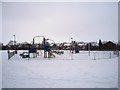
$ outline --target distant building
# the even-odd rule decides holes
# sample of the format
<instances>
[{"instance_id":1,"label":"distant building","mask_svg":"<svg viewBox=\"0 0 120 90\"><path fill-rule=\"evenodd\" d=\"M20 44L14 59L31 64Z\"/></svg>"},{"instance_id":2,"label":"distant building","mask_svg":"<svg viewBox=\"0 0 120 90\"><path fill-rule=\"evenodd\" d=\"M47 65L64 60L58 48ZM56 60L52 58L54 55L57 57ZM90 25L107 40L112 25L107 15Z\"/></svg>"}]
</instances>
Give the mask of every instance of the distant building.
<instances>
[{"instance_id":1,"label":"distant building","mask_svg":"<svg viewBox=\"0 0 120 90\"><path fill-rule=\"evenodd\" d=\"M108 41L108 42L103 44L103 49L106 50L116 50L116 44L110 41Z\"/></svg>"}]
</instances>

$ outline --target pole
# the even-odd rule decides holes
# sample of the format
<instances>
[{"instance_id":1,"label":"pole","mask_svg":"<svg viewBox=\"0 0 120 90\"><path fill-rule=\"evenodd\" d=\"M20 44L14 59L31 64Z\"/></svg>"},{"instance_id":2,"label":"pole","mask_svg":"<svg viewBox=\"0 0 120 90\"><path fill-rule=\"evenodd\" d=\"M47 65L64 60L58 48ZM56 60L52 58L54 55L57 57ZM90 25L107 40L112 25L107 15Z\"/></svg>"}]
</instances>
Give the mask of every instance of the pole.
<instances>
[{"instance_id":1,"label":"pole","mask_svg":"<svg viewBox=\"0 0 120 90\"><path fill-rule=\"evenodd\" d=\"M13 35L14 39L13 42L14 47L15 45L15 35Z\"/></svg>"},{"instance_id":2,"label":"pole","mask_svg":"<svg viewBox=\"0 0 120 90\"><path fill-rule=\"evenodd\" d=\"M109 57L111 60L111 51L110 53L110 57Z\"/></svg>"},{"instance_id":3,"label":"pole","mask_svg":"<svg viewBox=\"0 0 120 90\"><path fill-rule=\"evenodd\" d=\"M71 51L73 54L73 38L71 38Z\"/></svg>"},{"instance_id":4,"label":"pole","mask_svg":"<svg viewBox=\"0 0 120 90\"><path fill-rule=\"evenodd\" d=\"M89 55L90 57L90 43L88 43L88 45Z\"/></svg>"},{"instance_id":5,"label":"pole","mask_svg":"<svg viewBox=\"0 0 120 90\"><path fill-rule=\"evenodd\" d=\"M43 42L44 54L44 58L46 58L46 54L45 45L45 38L43 38Z\"/></svg>"},{"instance_id":6,"label":"pole","mask_svg":"<svg viewBox=\"0 0 120 90\"><path fill-rule=\"evenodd\" d=\"M71 38L71 60L73 60L73 38Z\"/></svg>"},{"instance_id":7,"label":"pole","mask_svg":"<svg viewBox=\"0 0 120 90\"><path fill-rule=\"evenodd\" d=\"M14 39L13 42L14 46L15 54L17 54L16 45L16 35L13 35Z\"/></svg>"},{"instance_id":8,"label":"pole","mask_svg":"<svg viewBox=\"0 0 120 90\"><path fill-rule=\"evenodd\" d=\"M94 60L96 60L95 55L95 51L94 54Z\"/></svg>"},{"instance_id":9,"label":"pole","mask_svg":"<svg viewBox=\"0 0 120 90\"><path fill-rule=\"evenodd\" d=\"M13 35L14 39L13 41L14 51L15 49L15 35Z\"/></svg>"},{"instance_id":10,"label":"pole","mask_svg":"<svg viewBox=\"0 0 120 90\"><path fill-rule=\"evenodd\" d=\"M33 46L34 44L34 37L33 39Z\"/></svg>"}]
</instances>

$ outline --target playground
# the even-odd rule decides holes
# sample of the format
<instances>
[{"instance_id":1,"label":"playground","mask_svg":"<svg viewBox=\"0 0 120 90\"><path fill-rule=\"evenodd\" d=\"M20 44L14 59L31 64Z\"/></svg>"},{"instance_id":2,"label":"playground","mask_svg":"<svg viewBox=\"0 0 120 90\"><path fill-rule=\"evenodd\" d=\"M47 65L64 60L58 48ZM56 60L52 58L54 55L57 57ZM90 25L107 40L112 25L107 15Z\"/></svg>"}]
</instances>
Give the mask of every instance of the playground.
<instances>
[{"instance_id":1,"label":"playground","mask_svg":"<svg viewBox=\"0 0 120 90\"><path fill-rule=\"evenodd\" d=\"M71 58L71 55L70 51L64 51L64 54L59 55L55 54L55 58L44 58L42 54L44 54L44 51L42 51L41 55L36 58L32 57L32 53L31 56L31 58L22 58L19 54L26 51L20 51L8 60L7 55L7 51L2 51L2 69L3 67L2 74L2 82L3 80L2 87L5 88L117 88L118 86L118 57L113 57L113 53L111 51L111 56L110 58L109 55L110 52L106 51L107 52L97 52L99 56L98 58L94 59L94 54L92 55L93 52L90 53L90 57L89 54L87 51L81 51L80 53L76 54L72 54L73 55Z\"/></svg>"},{"instance_id":2,"label":"playground","mask_svg":"<svg viewBox=\"0 0 120 90\"><path fill-rule=\"evenodd\" d=\"M103 51L79 50L76 44L72 43L71 44L71 48L70 50L66 50L52 49L51 46L55 43L53 40L42 37L43 39L42 44L43 42L43 49L36 49L35 44L35 39L36 37L40 37L42 36L37 36L33 38L33 43L29 48L28 50L9 50L1 51L2 53L2 66L3 70L2 75L2 82L3 80L2 87L5 88L118 88L118 62L119 52L111 51ZM50 40L52 42L47 42Z\"/></svg>"},{"instance_id":3,"label":"playground","mask_svg":"<svg viewBox=\"0 0 120 90\"><path fill-rule=\"evenodd\" d=\"M14 55L18 55L24 59L26 59L30 60L32 58L36 58L40 59L43 58L56 59L60 59L62 58L64 60L78 60L76 59L81 60L93 60L108 59L114 58L119 56L119 52L118 50L114 51L116 50L112 51L104 51L106 50L102 51L94 50L95 51L91 50L90 49L90 44L86 43L88 44L88 50L80 50L79 47L78 43L76 43L76 42L72 40L73 41L69 42L70 46L69 50L62 50L58 48L57 49L52 47L54 46L52 45L56 45L55 41L54 41L51 39L46 38L43 36L35 36L34 38L33 36L32 44L30 44L28 50L24 50L18 53L19 49L18 51L14 46L14 50L8 50L7 52L8 56L8 60L10 60ZM40 42L40 39L36 44L36 38L42 38ZM35 46L38 45L38 47ZM41 47L40 45L41 42ZM15 43L14 44L15 46ZM40 44L37 44L38 43Z\"/></svg>"}]
</instances>

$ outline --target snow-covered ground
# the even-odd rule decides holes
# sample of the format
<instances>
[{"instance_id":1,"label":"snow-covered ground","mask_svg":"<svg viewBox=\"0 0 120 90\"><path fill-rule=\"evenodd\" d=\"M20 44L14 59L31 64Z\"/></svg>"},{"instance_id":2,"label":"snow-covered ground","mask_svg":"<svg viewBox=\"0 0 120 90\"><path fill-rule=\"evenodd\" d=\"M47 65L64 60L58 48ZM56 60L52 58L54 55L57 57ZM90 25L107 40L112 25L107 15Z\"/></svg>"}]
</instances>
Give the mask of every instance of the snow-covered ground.
<instances>
[{"instance_id":1,"label":"snow-covered ground","mask_svg":"<svg viewBox=\"0 0 120 90\"><path fill-rule=\"evenodd\" d=\"M23 59L18 55L23 51L18 51L18 54L13 56L9 61L7 58L7 51L2 51L2 87L5 88L117 88L118 86L118 57L111 52L106 52L108 51L101 52L97 51L91 52L90 57L89 54L87 51L82 51L78 54L72 54L67 51L62 55L56 55L56 57L54 58L49 59L47 58L43 58L42 53L40 54L42 55L37 58Z\"/></svg>"},{"instance_id":2,"label":"snow-covered ground","mask_svg":"<svg viewBox=\"0 0 120 90\"><path fill-rule=\"evenodd\" d=\"M2 51L0 49L0 89L2 89Z\"/></svg>"},{"instance_id":3,"label":"snow-covered ground","mask_svg":"<svg viewBox=\"0 0 120 90\"><path fill-rule=\"evenodd\" d=\"M118 61L118 69L119 67L118 72L118 87L120 90L120 67L119 69L120 65L120 61ZM117 59L120 60L120 57Z\"/></svg>"}]
</instances>

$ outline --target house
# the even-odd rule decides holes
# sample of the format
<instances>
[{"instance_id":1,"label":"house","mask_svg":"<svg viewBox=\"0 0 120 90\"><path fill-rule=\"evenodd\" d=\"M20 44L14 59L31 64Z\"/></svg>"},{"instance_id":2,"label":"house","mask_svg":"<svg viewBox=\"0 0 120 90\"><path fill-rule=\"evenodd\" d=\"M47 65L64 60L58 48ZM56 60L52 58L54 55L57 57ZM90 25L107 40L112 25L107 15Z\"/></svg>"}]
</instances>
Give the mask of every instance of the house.
<instances>
[{"instance_id":1,"label":"house","mask_svg":"<svg viewBox=\"0 0 120 90\"><path fill-rule=\"evenodd\" d=\"M102 48L104 49L102 50L116 50L116 44L110 41L109 41L105 43L104 43Z\"/></svg>"}]
</instances>

